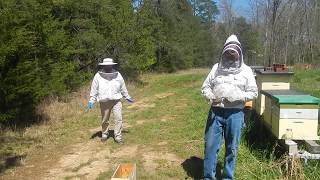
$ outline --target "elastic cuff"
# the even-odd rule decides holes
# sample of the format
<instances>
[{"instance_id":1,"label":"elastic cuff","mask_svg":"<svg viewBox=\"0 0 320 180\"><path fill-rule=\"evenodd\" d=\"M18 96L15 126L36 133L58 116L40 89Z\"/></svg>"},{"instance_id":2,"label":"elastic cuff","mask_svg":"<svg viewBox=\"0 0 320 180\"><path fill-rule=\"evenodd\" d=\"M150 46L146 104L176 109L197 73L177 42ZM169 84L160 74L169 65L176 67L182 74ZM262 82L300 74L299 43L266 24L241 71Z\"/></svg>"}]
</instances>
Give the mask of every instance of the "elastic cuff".
<instances>
[{"instance_id":1,"label":"elastic cuff","mask_svg":"<svg viewBox=\"0 0 320 180\"><path fill-rule=\"evenodd\" d=\"M92 97L90 97L89 100L89 102L95 103L96 102L96 98Z\"/></svg>"},{"instance_id":2,"label":"elastic cuff","mask_svg":"<svg viewBox=\"0 0 320 180\"><path fill-rule=\"evenodd\" d=\"M131 97L130 96L126 96L125 99L131 99Z\"/></svg>"}]
</instances>

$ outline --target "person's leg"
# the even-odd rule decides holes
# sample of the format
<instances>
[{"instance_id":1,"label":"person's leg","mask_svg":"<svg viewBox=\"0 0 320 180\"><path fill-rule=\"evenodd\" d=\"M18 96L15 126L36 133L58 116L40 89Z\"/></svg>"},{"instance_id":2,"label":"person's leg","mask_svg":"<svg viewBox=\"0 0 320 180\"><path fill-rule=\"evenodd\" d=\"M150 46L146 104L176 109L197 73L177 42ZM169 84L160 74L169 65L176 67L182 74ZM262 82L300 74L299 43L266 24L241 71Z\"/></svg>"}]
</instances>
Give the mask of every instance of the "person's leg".
<instances>
[{"instance_id":1,"label":"person's leg","mask_svg":"<svg viewBox=\"0 0 320 180\"><path fill-rule=\"evenodd\" d=\"M209 112L205 133L205 142L204 163L204 179L207 180L215 179L217 160L221 142L223 127L223 123L222 125L223 120L221 116L219 116L219 111L222 111L217 109L213 110L211 109Z\"/></svg>"},{"instance_id":2,"label":"person's leg","mask_svg":"<svg viewBox=\"0 0 320 180\"><path fill-rule=\"evenodd\" d=\"M233 179L233 177L235 169L236 159L238 146L240 141L241 131L244 121L244 114L242 110L229 109L231 110L226 110L226 125L224 130L225 148L225 159L224 164L223 179Z\"/></svg>"},{"instance_id":3,"label":"person's leg","mask_svg":"<svg viewBox=\"0 0 320 180\"><path fill-rule=\"evenodd\" d=\"M122 141L122 133L121 135L122 127L122 104L120 100L118 101L116 101L114 106L112 110L113 110L115 125L114 130L115 140L118 142Z\"/></svg>"},{"instance_id":4,"label":"person's leg","mask_svg":"<svg viewBox=\"0 0 320 180\"><path fill-rule=\"evenodd\" d=\"M110 114L112 106L112 102L111 104L109 100L108 102L100 102L100 106L102 119L101 118L102 135L102 140L106 140L108 136L109 126L109 122Z\"/></svg>"}]
</instances>

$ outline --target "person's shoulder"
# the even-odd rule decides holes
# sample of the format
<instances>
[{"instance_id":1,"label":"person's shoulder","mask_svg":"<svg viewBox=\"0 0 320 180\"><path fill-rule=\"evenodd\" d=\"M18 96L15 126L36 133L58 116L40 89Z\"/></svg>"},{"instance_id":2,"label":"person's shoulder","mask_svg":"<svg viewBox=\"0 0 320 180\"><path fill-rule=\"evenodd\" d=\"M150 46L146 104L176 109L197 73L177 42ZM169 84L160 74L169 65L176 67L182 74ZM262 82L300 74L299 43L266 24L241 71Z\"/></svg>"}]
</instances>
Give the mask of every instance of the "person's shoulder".
<instances>
[{"instance_id":1,"label":"person's shoulder","mask_svg":"<svg viewBox=\"0 0 320 180\"><path fill-rule=\"evenodd\" d=\"M95 73L94 78L96 78L100 76L99 71Z\"/></svg>"},{"instance_id":2,"label":"person's shoulder","mask_svg":"<svg viewBox=\"0 0 320 180\"><path fill-rule=\"evenodd\" d=\"M114 73L118 75L120 77L122 77L122 74L118 71L114 71Z\"/></svg>"},{"instance_id":3,"label":"person's shoulder","mask_svg":"<svg viewBox=\"0 0 320 180\"><path fill-rule=\"evenodd\" d=\"M220 63L215 63L212 68L213 69L217 69L219 64Z\"/></svg>"},{"instance_id":4,"label":"person's shoulder","mask_svg":"<svg viewBox=\"0 0 320 180\"><path fill-rule=\"evenodd\" d=\"M218 68L219 63L216 63L212 66L211 71L212 72L213 72L217 70Z\"/></svg>"},{"instance_id":5,"label":"person's shoulder","mask_svg":"<svg viewBox=\"0 0 320 180\"><path fill-rule=\"evenodd\" d=\"M124 79L122 75L119 71L115 71L114 73L115 73L117 79L119 79L123 80Z\"/></svg>"},{"instance_id":6,"label":"person's shoulder","mask_svg":"<svg viewBox=\"0 0 320 180\"><path fill-rule=\"evenodd\" d=\"M243 64L242 67L243 70L247 72L247 71L251 71L252 73L252 68L249 66L245 64Z\"/></svg>"},{"instance_id":7,"label":"person's shoulder","mask_svg":"<svg viewBox=\"0 0 320 180\"><path fill-rule=\"evenodd\" d=\"M242 68L242 72L247 76L254 76L254 75L253 71L251 67L245 64L243 64Z\"/></svg>"},{"instance_id":8,"label":"person's shoulder","mask_svg":"<svg viewBox=\"0 0 320 180\"><path fill-rule=\"evenodd\" d=\"M211 75L215 74L216 70L217 72L218 67L218 63L217 63L213 65L209 73L209 76L213 76Z\"/></svg>"}]
</instances>

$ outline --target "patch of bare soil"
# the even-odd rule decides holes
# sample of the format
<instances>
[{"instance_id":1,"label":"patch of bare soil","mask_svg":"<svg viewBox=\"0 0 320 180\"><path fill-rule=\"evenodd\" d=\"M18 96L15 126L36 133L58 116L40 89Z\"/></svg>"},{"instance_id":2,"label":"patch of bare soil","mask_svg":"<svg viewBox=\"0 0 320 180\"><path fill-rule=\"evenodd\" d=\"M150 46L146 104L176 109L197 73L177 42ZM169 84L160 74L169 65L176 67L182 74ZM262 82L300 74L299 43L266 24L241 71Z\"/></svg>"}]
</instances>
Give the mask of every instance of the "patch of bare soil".
<instances>
[{"instance_id":1,"label":"patch of bare soil","mask_svg":"<svg viewBox=\"0 0 320 180\"><path fill-rule=\"evenodd\" d=\"M139 100L127 107L127 109L139 109L152 108L156 106L155 103L152 102L151 99L145 98L140 100Z\"/></svg>"},{"instance_id":2,"label":"patch of bare soil","mask_svg":"<svg viewBox=\"0 0 320 180\"><path fill-rule=\"evenodd\" d=\"M158 94L154 95L159 99L162 99L166 98L175 94L176 93L160 93L162 94Z\"/></svg>"},{"instance_id":3,"label":"patch of bare soil","mask_svg":"<svg viewBox=\"0 0 320 180\"><path fill-rule=\"evenodd\" d=\"M110 157L117 158L131 158L136 156L138 151L138 145L134 145L130 146L124 146L122 147L118 150L113 152L110 156Z\"/></svg>"},{"instance_id":4,"label":"patch of bare soil","mask_svg":"<svg viewBox=\"0 0 320 180\"><path fill-rule=\"evenodd\" d=\"M81 143L73 146L73 147L69 154L66 154L61 157L60 158L57 164L52 165L52 167L46 173L43 179L54 179L75 178L79 177L87 179L95 179L101 173L109 170L110 166L110 162L109 157L111 156L110 149L106 147L98 147L96 143L101 143L96 141L90 141L86 143Z\"/></svg>"},{"instance_id":5,"label":"patch of bare soil","mask_svg":"<svg viewBox=\"0 0 320 180\"><path fill-rule=\"evenodd\" d=\"M146 121L147 120L137 120L136 123L138 125L144 124Z\"/></svg>"},{"instance_id":6,"label":"patch of bare soil","mask_svg":"<svg viewBox=\"0 0 320 180\"><path fill-rule=\"evenodd\" d=\"M156 98L158 99L163 99L174 95L176 93L159 93L161 94L157 94L156 93L155 98L148 98L144 98L140 100L139 100L132 104L127 107L127 109L131 110L132 109L143 109L141 110L148 108L152 108L156 106L157 105L153 102L157 99L154 99Z\"/></svg>"},{"instance_id":7,"label":"patch of bare soil","mask_svg":"<svg viewBox=\"0 0 320 180\"><path fill-rule=\"evenodd\" d=\"M58 163L54 165L47 171L45 175L42 179L63 179L67 178L71 179L75 179L79 178L84 179L94 179L98 177L101 173L114 169L109 169L114 167L112 160L119 158L131 158L135 157L138 151L138 145L128 146L124 146L113 152L111 152L109 148L105 146L101 146L101 142L97 141L88 141L90 142L74 145L70 153L64 155L59 159Z\"/></svg>"},{"instance_id":8,"label":"patch of bare soil","mask_svg":"<svg viewBox=\"0 0 320 180\"><path fill-rule=\"evenodd\" d=\"M156 150L149 147L136 145L123 145L119 148L113 149L103 144L98 140L91 140L86 142L76 144L71 146L68 151L60 152L49 154L44 157L33 157L37 159L32 160L32 163L27 163L26 166L20 167L19 175L12 174L5 179L29 179L43 179L47 180L52 179L96 179L103 172L113 171L117 164L115 161L128 160L138 157L142 157L142 166L144 170L150 172L151 174L156 172L158 168L163 168L175 166L179 167L183 160L176 155L168 152L164 149L158 149ZM166 141L156 144L160 146L165 146L169 144ZM92 129L93 132L99 129ZM48 157L52 155L52 158Z\"/></svg>"},{"instance_id":9,"label":"patch of bare soil","mask_svg":"<svg viewBox=\"0 0 320 180\"><path fill-rule=\"evenodd\" d=\"M133 127L132 125L131 125L127 122L123 122L122 125L123 129L125 129Z\"/></svg>"},{"instance_id":10,"label":"patch of bare soil","mask_svg":"<svg viewBox=\"0 0 320 180\"><path fill-rule=\"evenodd\" d=\"M165 152L149 151L151 150L147 151L142 155L143 159L143 165L144 169L151 173L155 173L156 169L163 165L164 164L160 165L160 162L166 163L164 165L168 167L176 166L180 166L180 165L183 161L183 160L179 158L179 157L172 153Z\"/></svg>"},{"instance_id":11,"label":"patch of bare soil","mask_svg":"<svg viewBox=\"0 0 320 180\"><path fill-rule=\"evenodd\" d=\"M169 143L165 141L161 141L163 142L160 142L156 145L163 146L168 144Z\"/></svg>"},{"instance_id":12,"label":"patch of bare soil","mask_svg":"<svg viewBox=\"0 0 320 180\"><path fill-rule=\"evenodd\" d=\"M165 115L167 116L163 116L160 120L160 121L165 122L173 120L178 116L172 115Z\"/></svg>"},{"instance_id":13,"label":"patch of bare soil","mask_svg":"<svg viewBox=\"0 0 320 180\"><path fill-rule=\"evenodd\" d=\"M72 179L94 179L98 177L100 173L108 171L114 169L109 168L114 168L114 164L111 160L118 159L130 159L135 157L138 155L142 156L144 170L152 173L156 172L157 168L162 167L180 166L183 160L172 153L166 152L160 152L150 149L151 148L140 147L137 145L132 145L126 146L126 145L111 152L108 147L97 147L97 141L91 141L89 142L75 145L70 153L62 156L59 160L57 164L53 165L46 173L42 179L63 179L67 178ZM168 142L163 142L158 145L166 145Z\"/></svg>"}]
</instances>

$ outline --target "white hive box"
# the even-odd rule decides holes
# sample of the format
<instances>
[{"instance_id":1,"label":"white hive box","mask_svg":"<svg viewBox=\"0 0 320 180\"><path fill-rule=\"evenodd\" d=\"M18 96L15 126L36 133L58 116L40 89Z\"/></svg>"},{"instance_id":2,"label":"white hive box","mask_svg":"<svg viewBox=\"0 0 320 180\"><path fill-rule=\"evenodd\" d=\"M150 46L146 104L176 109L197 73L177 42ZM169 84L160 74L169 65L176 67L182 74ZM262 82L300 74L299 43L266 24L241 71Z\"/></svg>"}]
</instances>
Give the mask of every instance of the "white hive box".
<instances>
[{"instance_id":1,"label":"white hive box","mask_svg":"<svg viewBox=\"0 0 320 180\"><path fill-rule=\"evenodd\" d=\"M272 133L279 139L286 139L287 133L287 129L289 129L291 133L291 139L298 140L318 140L319 138L317 133L318 129L319 103L320 99L297 91L291 90L266 90L261 92L266 98L266 104L264 114L264 121L266 125L270 128Z\"/></svg>"}]
</instances>

